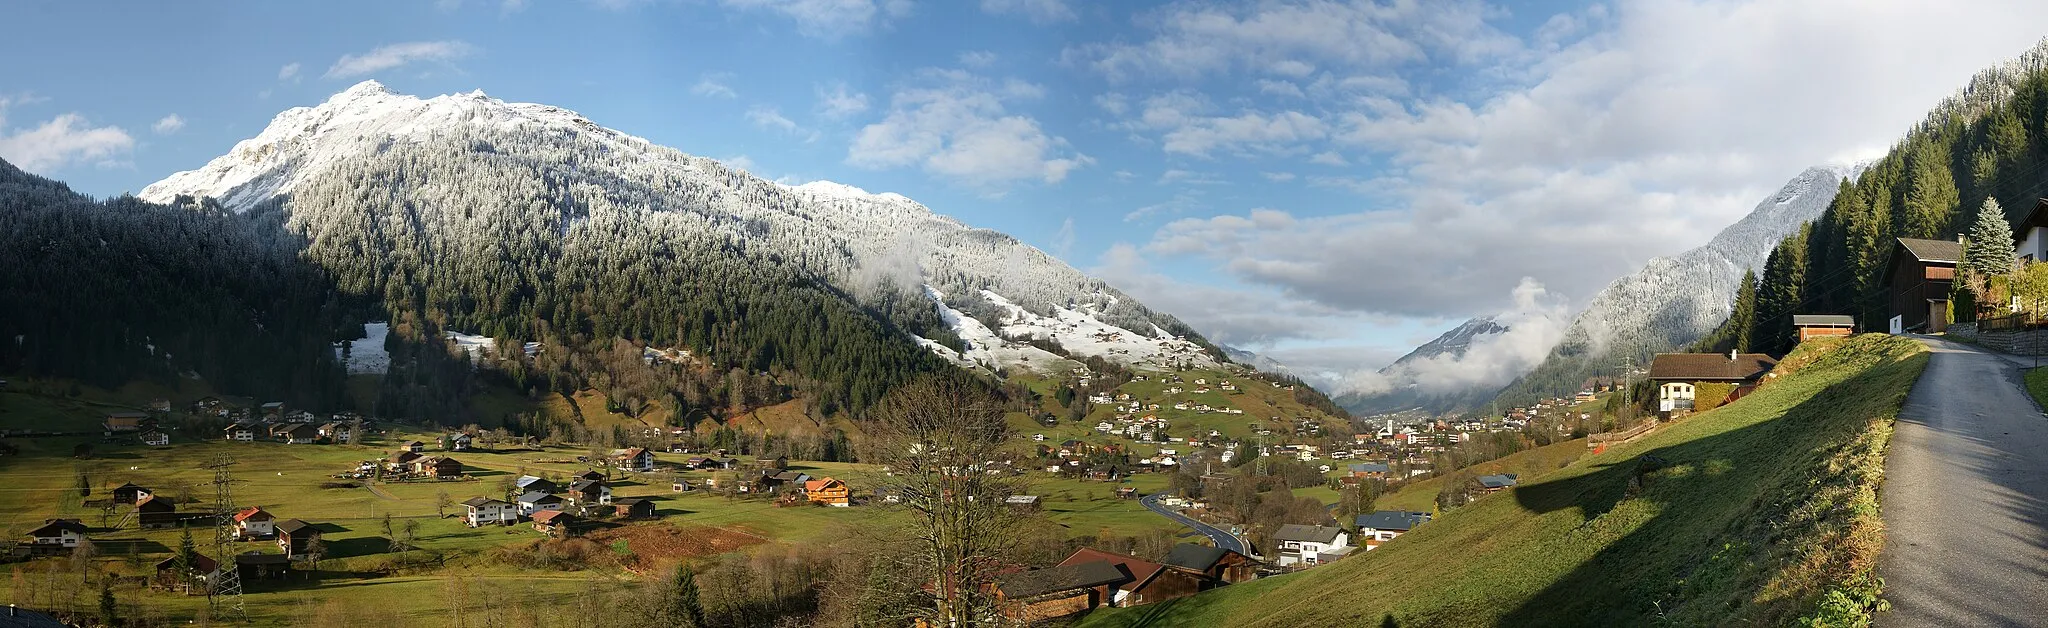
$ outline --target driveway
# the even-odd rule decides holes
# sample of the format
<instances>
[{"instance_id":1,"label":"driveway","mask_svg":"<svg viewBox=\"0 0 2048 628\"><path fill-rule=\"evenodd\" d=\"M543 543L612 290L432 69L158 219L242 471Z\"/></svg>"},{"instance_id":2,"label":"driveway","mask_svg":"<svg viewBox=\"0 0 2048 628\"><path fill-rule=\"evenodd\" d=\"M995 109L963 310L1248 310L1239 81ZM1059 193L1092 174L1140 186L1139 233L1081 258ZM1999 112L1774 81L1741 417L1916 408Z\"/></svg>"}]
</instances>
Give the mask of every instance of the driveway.
<instances>
[{"instance_id":1,"label":"driveway","mask_svg":"<svg viewBox=\"0 0 2048 628\"><path fill-rule=\"evenodd\" d=\"M1878 616L1880 626L2048 626L2048 421L2023 386L2020 360L1946 340L1922 337L1934 355L1903 406L1887 454L1885 480L1879 497L1887 536L1878 568L1894 610Z\"/></svg>"},{"instance_id":2,"label":"driveway","mask_svg":"<svg viewBox=\"0 0 2048 628\"><path fill-rule=\"evenodd\" d=\"M1226 530L1204 523L1168 509L1158 503L1159 494L1140 497L1141 504L1154 512L1187 526L1208 537L1218 547L1249 556L1253 555L1247 550L1243 541Z\"/></svg>"}]
</instances>

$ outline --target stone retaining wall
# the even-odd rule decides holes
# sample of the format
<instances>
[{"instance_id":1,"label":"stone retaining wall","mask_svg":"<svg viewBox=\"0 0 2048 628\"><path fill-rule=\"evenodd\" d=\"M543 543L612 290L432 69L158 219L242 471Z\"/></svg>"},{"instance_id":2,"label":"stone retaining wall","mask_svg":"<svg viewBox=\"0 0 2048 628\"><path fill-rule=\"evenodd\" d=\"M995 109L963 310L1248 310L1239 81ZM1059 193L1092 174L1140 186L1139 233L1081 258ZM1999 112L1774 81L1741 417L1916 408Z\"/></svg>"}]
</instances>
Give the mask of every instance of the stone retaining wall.
<instances>
[{"instance_id":1,"label":"stone retaining wall","mask_svg":"<svg viewBox=\"0 0 2048 628\"><path fill-rule=\"evenodd\" d=\"M1975 334L1975 341L1988 348L2015 355L2048 355L2048 331L2032 330L2030 331L1995 331Z\"/></svg>"},{"instance_id":2,"label":"stone retaining wall","mask_svg":"<svg viewBox=\"0 0 2048 628\"><path fill-rule=\"evenodd\" d=\"M1973 322L1968 322L1964 323L1953 323L1947 326L1945 330L1946 335L1958 337L1967 340L1976 340L1978 335L1977 327L1977 323Z\"/></svg>"}]
</instances>

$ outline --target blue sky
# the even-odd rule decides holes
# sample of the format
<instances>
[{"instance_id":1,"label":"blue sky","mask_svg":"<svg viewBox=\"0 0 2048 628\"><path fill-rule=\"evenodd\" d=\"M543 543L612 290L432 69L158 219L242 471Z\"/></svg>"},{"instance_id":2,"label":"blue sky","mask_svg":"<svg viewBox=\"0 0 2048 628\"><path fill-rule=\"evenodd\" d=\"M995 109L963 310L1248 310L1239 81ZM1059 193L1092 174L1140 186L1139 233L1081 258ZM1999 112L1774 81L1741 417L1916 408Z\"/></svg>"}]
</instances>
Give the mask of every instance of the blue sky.
<instances>
[{"instance_id":1,"label":"blue sky","mask_svg":"<svg viewBox=\"0 0 2048 628\"><path fill-rule=\"evenodd\" d=\"M1603 284L1649 259L1700 244L1809 164L1873 156L1972 73L2040 41L2048 10L2034 2L1988 0L1935 7L1904 1L1771 2L1654 0L1618 2L1324 1L1105 3L1068 0L612 0L432 2L276 3L9 3L0 14L13 28L0 53L0 157L100 196L131 191L224 153L286 107L311 105L365 78L420 97L480 89L501 99L562 105L607 126L790 182L827 179L906 195L971 224L1006 231L1102 276L1219 339L1335 376L1376 367L1471 315L1504 314L1530 324L1520 360L1539 355L1567 317Z\"/></svg>"}]
</instances>

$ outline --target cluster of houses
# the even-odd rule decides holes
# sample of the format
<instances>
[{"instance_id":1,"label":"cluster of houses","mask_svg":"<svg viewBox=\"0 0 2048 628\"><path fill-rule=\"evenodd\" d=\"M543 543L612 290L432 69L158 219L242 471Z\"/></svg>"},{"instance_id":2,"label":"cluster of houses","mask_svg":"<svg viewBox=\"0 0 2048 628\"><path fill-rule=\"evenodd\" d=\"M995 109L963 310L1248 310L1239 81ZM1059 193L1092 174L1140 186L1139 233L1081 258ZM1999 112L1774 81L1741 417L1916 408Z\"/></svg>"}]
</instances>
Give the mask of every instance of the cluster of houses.
<instances>
[{"instance_id":1,"label":"cluster of houses","mask_svg":"<svg viewBox=\"0 0 2048 628\"><path fill-rule=\"evenodd\" d=\"M608 477L598 471L586 471L570 477L566 486L538 476L523 476L515 480L512 492L518 495L508 501L485 496L474 497L461 503L466 509L464 520L471 528L492 525L514 525L523 520L530 521L536 530L549 535L567 535L587 520L602 517L630 520L652 518L657 514L655 502L646 498L615 498Z\"/></svg>"},{"instance_id":2,"label":"cluster of houses","mask_svg":"<svg viewBox=\"0 0 2048 628\"><path fill-rule=\"evenodd\" d=\"M449 456L424 454L425 443L415 440L402 443L399 449L385 459L361 462L352 477L367 477L376 473L380 467L387 477L446 480L461 479L465 471L462 463Z\"/></svg>"},{"instance_id":3,"label":"cluster of houses","mask_svg":"<svg viewBox=\"0 0 2048 628\"><path fill-rule=\"evenodd\" d=\"M994 588L1002 613L1011 620L1025 624L1067 617L1099 607L1130 607L1156 603L1193 595L1197 592L1254 578L1256 563L1246 556L1229 550L1182 543L1174 547L1162 563L1089 548L1081 548L1054 567L1009 573L998 578Z\"/></svg>"},{"instance_id":4,"label":"cluster of houses","mask_svg":"<svg viewBox=\"0 0 2048 628\"><path fill-rule=\"evenodd\" d=\"M1302 525L1285 525L1271 535L1276 545L1275 566L1292 569L1305 568L1336 561L1361 548L1371 551L1427 522L1433 517L1425 512L1383 510L1355 516L1351 530L1336 526Z\"/></svg>"}]
</instances>

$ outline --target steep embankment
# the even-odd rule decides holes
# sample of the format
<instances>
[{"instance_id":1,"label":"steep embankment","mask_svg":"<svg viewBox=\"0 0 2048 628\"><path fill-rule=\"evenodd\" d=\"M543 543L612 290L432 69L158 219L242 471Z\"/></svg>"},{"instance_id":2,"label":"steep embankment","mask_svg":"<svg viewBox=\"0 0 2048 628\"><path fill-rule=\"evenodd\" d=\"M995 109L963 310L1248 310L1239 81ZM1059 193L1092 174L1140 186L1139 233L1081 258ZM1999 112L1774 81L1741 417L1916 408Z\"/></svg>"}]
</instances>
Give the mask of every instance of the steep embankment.
<instances>
[{"instance_id":1,"label":"steep embankment","mask_svg":"<svg viewBox=\"0 0 2048 628\"><path fill-rule=\"evenodd\" d=\"M1869 334L1845 341L1809 343L1788 357L1777 380L1735 404L1671 424L1638 441L1593 454L1538 480L1456 510L1378 550L1305 572L1231 587L1164 604L1096 612L1084 624L1097 626L1231 625L1244 626L1435 625L1780 625L1816 611L1824 597L1837 612L1856 613L1855 595L1829 595L1869 576L1880 546L1875 498L1891 421L1926 361L1921 346L1909 339Z\"/></svg>"}]
</instances>

